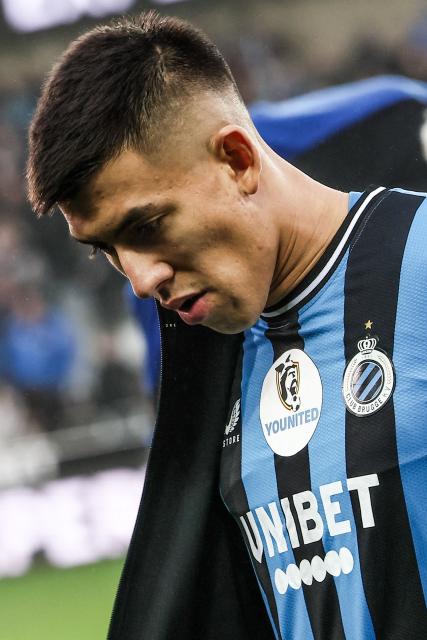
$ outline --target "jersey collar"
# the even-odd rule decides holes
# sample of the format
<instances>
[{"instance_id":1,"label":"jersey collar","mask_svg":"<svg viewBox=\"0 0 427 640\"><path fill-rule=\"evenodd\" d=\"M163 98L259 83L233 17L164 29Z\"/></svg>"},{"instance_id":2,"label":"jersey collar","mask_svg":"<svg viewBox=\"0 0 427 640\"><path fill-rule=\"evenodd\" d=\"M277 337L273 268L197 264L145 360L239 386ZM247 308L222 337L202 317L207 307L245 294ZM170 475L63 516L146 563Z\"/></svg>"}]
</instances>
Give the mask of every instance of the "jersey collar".
<instances>
[{"instance_id":1,"label":"jersey collar","mask_svg":"<svg viewBox=\"0 0 427 640\"><path fill-rule=\"evenodd\" d=\"M339 263L355 232L361 219L380 194L386 191L385 187L378 187L373 190L365 192L357 201L350 210L347 216L324 253L310 272L290 294L274 305L265 309L261 315L262 320L275 321L281 316L307 302L323 285Z\"/></svg>"}]
</instances>

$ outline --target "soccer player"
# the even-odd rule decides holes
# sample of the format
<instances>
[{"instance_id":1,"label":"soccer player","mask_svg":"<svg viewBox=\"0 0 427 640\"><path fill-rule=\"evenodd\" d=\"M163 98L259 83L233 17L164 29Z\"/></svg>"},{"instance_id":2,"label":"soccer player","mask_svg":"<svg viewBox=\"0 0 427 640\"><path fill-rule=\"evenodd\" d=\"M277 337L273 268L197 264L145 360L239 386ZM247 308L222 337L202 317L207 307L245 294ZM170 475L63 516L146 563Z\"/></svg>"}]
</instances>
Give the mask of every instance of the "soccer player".
<instances>
[{"instance_id":1,"label":"soccer player","mask_svg":"<svg viewBox=\"0 0 427 640\"><path fill-rule=\"evenodd\" d=\"M163 351L162 387L159 413L141 506L116 599L109 635L110 640L212 639L363 640L372 638L418 640L426 633L425 495L427 358L426 289L427 204L424 195L379 187L349 194L321 185L275 154L257 133L225 61L207 37L187 23L150 13L93 30L72 43L47 80L31 127L28 175L30 200L39 216L59 206L75 240L94 246L130 281L137 296L154 296L160 304Z\"/></svg>"}]
</instances>

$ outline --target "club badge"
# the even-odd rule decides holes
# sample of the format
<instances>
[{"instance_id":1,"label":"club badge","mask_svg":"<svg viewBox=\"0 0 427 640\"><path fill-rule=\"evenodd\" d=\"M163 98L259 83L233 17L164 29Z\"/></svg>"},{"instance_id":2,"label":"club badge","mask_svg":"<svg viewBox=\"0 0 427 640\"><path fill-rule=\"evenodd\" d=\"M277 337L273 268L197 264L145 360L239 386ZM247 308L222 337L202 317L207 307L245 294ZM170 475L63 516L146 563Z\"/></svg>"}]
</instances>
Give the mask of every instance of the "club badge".
<instances>
[{"instance_id":1,"label":"club badge","mask_svg":"<svg viewBox=\"0 0 427 640\"><path fill-rule=\"evenodd\" d=\"M375 413L385 405L393 393L395 382L395 376L392 362L385 352L376 348L378 338L368 336L358 341L358 352L349 362L344 373L342 390L345 403L348 410L355 415L361 417Z\"/></svg>"},{"instance_id":2,"label":"club badge","mask_svg":"<svg viewBox=\"0 0 427 640\"><path fill-rule=\"evenodd\" d=\"M260 419L265 439L272 450L280 456L293 456L307 445L314 433L320 418L322 403L322 386L320 377L317 367L311 359L304 351L297 349L291 349L282 354L274 363L268 371L263 383L260 401Z\"/></svg>"}]
</instances>

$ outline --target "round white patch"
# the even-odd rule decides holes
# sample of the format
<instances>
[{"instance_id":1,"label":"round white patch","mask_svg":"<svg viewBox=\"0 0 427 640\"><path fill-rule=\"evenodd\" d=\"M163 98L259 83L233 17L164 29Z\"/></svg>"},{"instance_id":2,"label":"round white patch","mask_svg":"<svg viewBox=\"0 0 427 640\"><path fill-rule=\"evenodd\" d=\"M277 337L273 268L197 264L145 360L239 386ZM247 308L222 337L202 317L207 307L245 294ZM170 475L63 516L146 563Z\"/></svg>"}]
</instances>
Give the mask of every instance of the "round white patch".
<instances>
[{"instance_id":1,"label":"round white patch","mask_svg":"<svg viewBox=\"0 0 427 640\"><path fill-rule=\"evenodd\" d=\"M301 576L300 571L295 564L289 564L286 571L289 583L289 586L296 590L301 587Z\"/></svg>"},{"instance_id":2,"label":"round white patch","mask_svg":"<svg viewBox=\"0 0 427 640\"><path fill-rule=\"evenodd\" d=\"M287 590L288 586L288 578L286 574L283 570L278 568L275 572L275 582L277 590L281 595L285 594Z\"/></svg>"},{"instance_id":3,"label":"round white patch","mask_svg":"<svg viewBox=\"0 0 427 640\"><path fill-rule=\"evenodd\" d=\"M339 556L341 561L341 566L343 574L350 574L353 569L354 565L354 561L353 556L350 550L346 547L342 547L339 552Z\"/></svg>"},{"instance_id":4,"label":"round white patch","mask_svg":"<svg viewBox=\"0 0 427 640\"><path fill-rule=\"evenodd\" d=\"M268 372L263 383L260 402L260 418L264 435L269 446L277 454L283 456L290 456L294 455L305 447L311 438L316 428L320 417L322 405L322 385L318 370L314 363L304 351L297 349L291 349L282 354L274 363Z\"/></svg>"},{"instance_id":5,"label":"round white patch","mask_svg":"<svg viewBox=\"0 0 427 640\"><path fill-rule=\"evenodd\" d=\"M331 575L338 577L341 572L341 562L340 558L338 554L335 550L331 550L326 553L324 562L327 572Z\"/></svg>"},{"instance_id":6,"label":"round white patch","mask_svg":"<svg viewBox=\"0 0 427 640\"><path fill-rule=\"evenodd\" d=\"M307 559L303 559L300 564L300 572L302 581L305 584L309 586L312 584L313 580L313 575L312 568L310 563Z\"/></svg>"},{"instance_id":7,"label":"round white patch","mask_svg":"<svg viewBox=\"0 0 427 640\"><path fill-rule=\"evenodd\" d=\"M326 575L326 568L323 560L320 556L316 555L312 559L311 563L312 567L313 577L317 582L321 582L325 579Z\"/></svg>"}]
</instances>

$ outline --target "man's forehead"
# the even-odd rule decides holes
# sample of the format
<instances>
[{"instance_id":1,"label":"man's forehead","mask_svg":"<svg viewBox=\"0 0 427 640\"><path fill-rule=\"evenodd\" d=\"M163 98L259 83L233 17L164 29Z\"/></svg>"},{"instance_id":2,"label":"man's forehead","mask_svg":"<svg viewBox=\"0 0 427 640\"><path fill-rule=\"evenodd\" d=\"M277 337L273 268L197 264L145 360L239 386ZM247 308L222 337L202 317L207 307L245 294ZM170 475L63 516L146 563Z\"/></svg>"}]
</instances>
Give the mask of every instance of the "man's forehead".
<instances>
[{"instance_id":1,"label":"man's forehead","mask_svg":"<svg viewBox=\"0 0 427 640\"><path fill-rule=\"evenodd\" d=\"M71 198L63 201L58 202L59 209L67 221L69 223L78 218L83 218L88 220L94 218L96 214L96 210L95 201L93 197L93 189L90 188L90 183L80 188L78 192Z\"/></svg>"},{"instance_id":2,"label":"man's forehead","mask_svg":"<svg viewBox=\"0 0 427 640\"><path fill-rule=\"evenodd\" d=\"M131 212L137 211L141 216L150 217L177 208L171 197L171 185L176 185L179 179L184 180L181 171L165 171L163 167L151 164L139 153L128 150L123 152L117 157L106 163L72 199L59 203L59 207L65 218L71 235L77 239L93 238L99 235L106 236L120 224L121 219Z\"/></svg>"},{"instance_id":3,"label":"man's forehead","mask_svg":"<svg viewBox=\"0 0 427 640\"><path fill-rule=\"evenodd\" d=\"M59 204L59 208L64 217L68 227L70 235L76 238L85 237L85 228L88 223L88 219L79 215L71 210L65 203Z\"/></svg>"},{"instance_id":4,"label":"man's forehead","mask_svg":"<svg viewBox=\"0 0 427 640\"><path fill-rule=\"evenodd\" d=\"M113 194L108 188L108 181L104 184L100 183L96 176L90 180L88 184L83 186L73 198L63 202L59 202L58 206L68 225L71 235L78 237L86 234L88 229L102 216L104 227L108 222L108 209L113 210L115 201Z\"/></svg>"},{"instance_id":5,"label":"man's forehead","mask_svg":"<svg viewBox=\"0 0 427 640\"><path fill-rule=\"evenodd\" d=\"M98 189L91 191L88 187L84 187L71 199L64 202L58 202L59 209L63 215L68 226L70 234L75 238L85 237L92 234L92 229L98 225L99 215L101 210L93 195ZM107 216L102 215L103 227L107 226L108 222Z\"/></svg>"}]
</instances>

